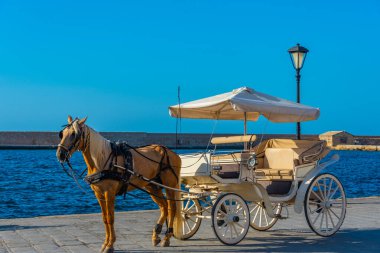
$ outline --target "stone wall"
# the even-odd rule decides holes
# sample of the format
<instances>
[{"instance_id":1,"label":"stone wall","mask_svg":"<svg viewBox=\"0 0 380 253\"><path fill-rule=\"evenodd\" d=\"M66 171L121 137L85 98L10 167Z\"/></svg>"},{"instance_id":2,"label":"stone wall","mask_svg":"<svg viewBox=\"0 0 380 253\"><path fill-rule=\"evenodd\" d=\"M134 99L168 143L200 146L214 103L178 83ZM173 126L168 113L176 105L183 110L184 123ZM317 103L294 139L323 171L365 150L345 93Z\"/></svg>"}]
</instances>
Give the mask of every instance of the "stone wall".
<instances>
[{"instance_id":1,"label":"stone wall","mask_svg":"<svg viewBox=\"0 0 380 253\"><path fill-rule=\"evenodd\" d=\"M58 132L0 132L0 147L2 146L9 147L32 146L39 147L37 146L45 147L49 147L57 145L59 141Z\"/></svg>"},{"instance_id":2,"label":"stone wall","mask_svg":"<svg viewBox=\"0 0 380 253\"><path fill-rule=\"evenodd\" d=\"M366 151L380 151L380 146L372 145L338 145L334 147L332 147L332 149L337 150L349 150Z\"/></svg>"},{"instance_id":3,"label":"stone wall","mask_svg":"<svg viewBox=\"0 0 380 253\"><path fill-rule=\"evenodd\" d=\"M380 146L380 137L378 136L356 136L355 138L355 142L356 144L365 145L373 145Z\"/></svg>"},{"instance_id":4,"label":"stone wall","mask_svg":"<svg viewBox=\"0 0 380 253\"><path fill-rule=\"evenodd\" d=\"M176 134L172 133L157 133L135 132L100 132L107 139L114 141L122 140L127 142L133 146L140 146L154 143L164 145L173 148L198 148L202 149L207 147L210 139L210 134L191 134L187 133L178 135L178 142L176 146ZM59 142L58 132L0 132L0 148L4 149L19 148L55 148ZM270 134L266 135L258 135L256 142L270 138L288 138L292 139L296 135L276 134ZM241 148L243 144L239 143L237 144L230 144L221 146L219 147L232 148ZM318 135L303 135L303 139L318 139ZM214 134L214 137L223 136L232 136L238 134ZM208 147L212 148L213 144Z\"/></svg>"}]
</instances>

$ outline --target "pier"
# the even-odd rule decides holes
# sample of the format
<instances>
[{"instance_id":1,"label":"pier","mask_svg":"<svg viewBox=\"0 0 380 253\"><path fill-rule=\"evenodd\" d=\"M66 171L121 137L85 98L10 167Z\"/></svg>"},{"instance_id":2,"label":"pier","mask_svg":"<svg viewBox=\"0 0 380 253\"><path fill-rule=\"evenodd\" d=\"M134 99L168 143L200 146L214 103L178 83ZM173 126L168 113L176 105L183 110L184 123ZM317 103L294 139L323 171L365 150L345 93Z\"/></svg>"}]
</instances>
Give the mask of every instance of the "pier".
<instances>
[{"instance_id":1,"label":"pier","mask_svg":"<svg viewBox=\"0 0 380 253\"><path fill-rule=\"evenodd\" d=\"M308 227L304 215L295 214L291 205L289 209L289 219L279 220L275 226L268 231L261 232L250 229L245 239L235 246L225 246L217 240L214 234L209 220L203 220L201 227L194 237L185 241L180 241L173 238L171 242L171 246L167 248L155 247L151 245L151 232L159 214L158 210L146 211L118 212L115 218L117 241L115 245L115 251L120 253L129 252L272 252L377 252L380 247L380 197L349 199L346 218L340 230L334 236L326 238L315 235ZM61 253L66 252L86 253L91 252L99 252L104 236L103 224L100 213L90 214L59 216L51 216L31 218L7 219L0 220L0 252L18 253L49 252Z\"/></svg>"}]
</instances>

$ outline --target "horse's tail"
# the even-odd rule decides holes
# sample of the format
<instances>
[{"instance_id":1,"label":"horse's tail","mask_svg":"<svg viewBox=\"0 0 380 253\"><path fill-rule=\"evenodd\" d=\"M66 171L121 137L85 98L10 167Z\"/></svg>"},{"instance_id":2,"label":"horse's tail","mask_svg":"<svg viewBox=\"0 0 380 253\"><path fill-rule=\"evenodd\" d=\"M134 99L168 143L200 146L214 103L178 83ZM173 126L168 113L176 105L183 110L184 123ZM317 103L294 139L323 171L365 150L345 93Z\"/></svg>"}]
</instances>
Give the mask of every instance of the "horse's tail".
<instances>
[{"instance_id":1,"label":"horse's tail","mask_svg":"<svg viewBox=\"0 0 380 253\"><path fill-rule=\"evenodd\" d=\"M182 213L183 204L181 200L181 192L177 191L175 193L176 205L176 209L173 227L173 232L175 237L178 238L182 238L183 234L183 221L181 211ZM180 157L176 154L173 154L176 156L175 163L173 163L173 167L177 175L178 180L176 188L181 190L181 178L180 174L181 170L181 161Z\"/></svg>"}]
</instances>

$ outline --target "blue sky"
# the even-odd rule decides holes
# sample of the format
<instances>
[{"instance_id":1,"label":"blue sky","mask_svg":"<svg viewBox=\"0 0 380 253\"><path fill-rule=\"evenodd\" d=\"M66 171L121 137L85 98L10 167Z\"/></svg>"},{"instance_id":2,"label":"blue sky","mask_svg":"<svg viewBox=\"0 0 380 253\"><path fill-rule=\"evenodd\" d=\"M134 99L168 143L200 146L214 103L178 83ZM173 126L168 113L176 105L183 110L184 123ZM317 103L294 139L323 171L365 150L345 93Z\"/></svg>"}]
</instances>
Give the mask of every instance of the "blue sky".
<instances>
[{"instance_id":1,"label":"blue sky","mask_svg":"<svg viewBox=\"0 0 380 253\"><path fill-rule=\"evenodd\" d=\"M177 85L181 86L181 98L184 102L228 91L241 86L249 86L259 91L295 101L296 91L294 72L287 50L298 42L310 50L301 73L301 103L321 108L321 115L319 120L302 124L304 133L319 133L330 130L345 130L357 135L380 135L379 99L380 87L380 1L242 1L201 0L181 1L16 1L0 0L0 130L56 130L65 123L68 114L81 117L88 115L88 124L100 131L122 131L175 132L175 119L169 117L167 107L177 103ZM286 123L281 124L267 123L263 117L259 122L249 123L249 131L255 133L295 133L295 125ZM182 122L182 132L210 132L215 122L206 120L184 120ZM241 122L219 121L215 132L241 132L243 127Z\"/></svg>"}]
</instances>

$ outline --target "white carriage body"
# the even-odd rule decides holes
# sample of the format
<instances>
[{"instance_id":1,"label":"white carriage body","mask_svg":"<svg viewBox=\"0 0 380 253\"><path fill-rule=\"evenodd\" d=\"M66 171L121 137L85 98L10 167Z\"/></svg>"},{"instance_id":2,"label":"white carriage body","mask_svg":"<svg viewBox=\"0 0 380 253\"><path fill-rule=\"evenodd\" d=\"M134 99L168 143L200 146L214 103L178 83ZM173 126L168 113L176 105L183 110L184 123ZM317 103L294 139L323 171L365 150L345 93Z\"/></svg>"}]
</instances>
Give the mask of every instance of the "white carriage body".
<instances>
[{"instance_id":1,"label":"white carriage body","mask_svg":"<svg viewBox=\"0 0 380 253\"><path fill-rule=\"evenodd\" d=\"M246 201L263 202L268 205L273 202L280 203L293 204L296 212L301 213L303 209L302 206L307 187L312 179L326 166L318 163L329 151L324 141L291 140L287 139L270 139L249 150L238 151L220 152L211 151L203 153L181 155L182 163L181 175L182 181L186 185L190 192L197 193L208 191L236 193L243 197ZM248 161L251 157L255 157L257 164L254 169L248 166ZM268 210L268 215L272 217L274 213ZM336 156L330 163L336 161Z\"/></svg>"},{"instance_id":2,"label":"white carriage body","mask_svg":"<svg viewBox=\"0 0 380 253\"><path fill-rule=\"evenodd\" d=\"M245 164L249 158L243 154L256 154L253 152L249 153L235 152L231 152L227 155L223 156L230 156L229 158L225 157L223 158L221 154L213 154L215 153L210 151L205 153L198 153L184 154L180 155L182 162L181 177L185 184L192 185L235 183L242 181L253 181L253 177L249 177L249 171ZM272 179L279 178L283 179L287 177L293 180L302 181L308 173L316 167L317 161L306 164L299 165L291 168L287 168L281 172L281 170L272 171L272 175L270 175L271 170L266 173L259 169L256 174L256 179L259 180L266 175ZM239 167L239 177L232 179L224 179L218 176L215 172L214 165L227 166L235 166ZM233 159L232 156L239 156L239 158ZM262 172L262 177L260 177L259 172ZM295 153L290 148L289 151ZM267 168L273 168L272 166Z\"/></svg>"},{"instance_id":3,"label":"white carriage body","mask_svg":"<svg viewBox=\"0 0 380 253\"><path fill-rule=\"evenodd\" d=\"M278 219L283 218L281 208L293 203L296 214L305 210L306 219L311 229L320 236L331 236L341 227L345 216L346 204L344 189L337 177L327 173L319 174L322 170L339 159L338 155L332 156L329 161L323 163L319 162L329 151L324 141L316 141L281 139L272 139L261 142L253 148L247 148L248 144L252 144L255 139L255 135L247 135L247 121L256 121L260 115L265 117L272 122L300 122L317 119L319 115L319 109L296 103L262 93L246 87L243 87L230 92L169 107L170 116L182 118L244 120L244 136L222 137L214 138L211 142L215 144L222 144L244 142L244 149L239 151L220 152L212 151L201 153L180 155L182 162L181 177L182 181L190 191L182 196L185 201L182 212L184 234L180 239L188 239L197 232L202 218L211 218L214 231L219 240L225 244L232 245L237 243L244 238L248 230L247 223L249 219L250 226L257 230L266 230L272 227ZM337 209L341 213L334 213ZM255 223L258 216L259 223ZM317 220L320 225L316 225Z\"/></svg>"},{"instance_id":4,"label":"white carriage body","mask_svg":"<svg viewBox=\"0 0 380 253\"><path fill-rule=\"evenodd\" d=\"M211 151L203 153L189 154L185 154L181 155L182 163L181 175L182 181L190 187L199 187L207 185L212 185L216 187L226 184L235 184L243 182L282 182L303 181L308 174L317 167L319 160L328 153L325 143L320 141L300 141L281 139L272 139L261 144L257 147L250 150L219 152ZM248 167L248 160L254 156L258 164L253 168Z\"/></svg>"}]
</instances>

